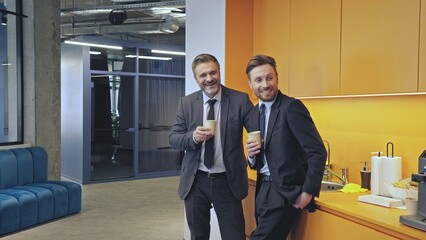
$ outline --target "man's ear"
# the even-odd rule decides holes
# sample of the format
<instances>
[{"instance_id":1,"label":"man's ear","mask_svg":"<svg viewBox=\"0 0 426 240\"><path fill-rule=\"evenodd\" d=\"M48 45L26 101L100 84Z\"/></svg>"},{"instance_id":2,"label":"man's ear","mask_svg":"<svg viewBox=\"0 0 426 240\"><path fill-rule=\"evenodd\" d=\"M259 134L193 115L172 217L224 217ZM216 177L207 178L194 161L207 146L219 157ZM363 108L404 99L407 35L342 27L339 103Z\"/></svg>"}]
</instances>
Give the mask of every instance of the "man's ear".
<instances>
[{"instance_id":1,"label":"man's ear","mask_svg":"<svg viewBox=\"0 0 426 240\"><path fill-rule=\"evenodd\" d=\"M248 82L250 89L253 89L249 78L248 81Z\"/></svg>"}]
</instances>

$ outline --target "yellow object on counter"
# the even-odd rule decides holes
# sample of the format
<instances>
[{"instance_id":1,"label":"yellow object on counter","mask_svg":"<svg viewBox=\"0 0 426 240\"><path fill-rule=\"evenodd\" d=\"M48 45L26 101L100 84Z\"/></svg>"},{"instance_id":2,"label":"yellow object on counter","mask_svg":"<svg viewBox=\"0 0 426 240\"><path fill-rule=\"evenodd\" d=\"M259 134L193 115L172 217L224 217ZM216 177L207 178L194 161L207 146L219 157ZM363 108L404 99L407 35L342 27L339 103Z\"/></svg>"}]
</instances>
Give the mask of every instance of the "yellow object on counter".
<instances>
[{"instance_id":1,"label":"yellow object on counter","mask_svg":"<svg viewBox=\"0 0 426 240\"><path fill-rule=\"evenodd\" d=\"M351 183L346 184L343 188L338 190L344 193L356 193L365 192L369 190L365 188L361 188L361 186L357 184Z\"/></svg>"}]
</instances>

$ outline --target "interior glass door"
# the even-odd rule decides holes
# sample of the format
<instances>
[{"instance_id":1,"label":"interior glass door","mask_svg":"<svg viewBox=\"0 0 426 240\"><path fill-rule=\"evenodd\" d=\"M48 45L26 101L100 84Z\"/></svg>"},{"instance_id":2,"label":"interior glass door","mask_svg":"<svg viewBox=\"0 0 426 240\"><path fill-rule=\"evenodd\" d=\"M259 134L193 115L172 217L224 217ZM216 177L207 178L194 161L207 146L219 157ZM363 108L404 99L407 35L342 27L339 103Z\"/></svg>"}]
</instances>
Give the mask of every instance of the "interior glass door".
<instances>
[{"instance_id":1,"label":"interior glass door","mask_svg":"<svg viewBox=\"0 0 426 240\"><path fill-rule=\"evenodd\" d=\"M92 130L91 153L91 180L102 180L114 178L134 177L133 162L133 147L134 137L133 118L128 116L133 114L132 108L127 108L128 104L131 106L127 101L132 101L132 98L123 101L121 87L127 84L122 82L129 82L116 75L110 75L103 77L92 76Z\"/></svg>"},{"instance_id":2,"label":"interior glass door","mask_svg":"<svg viewBox=\"0 0 426 240\"><path fill-rule=\"evenodd\" d=\"M91 82L92 86L91 93L91 181L135 177L134 164L134 143L135 139L134 114L134 97L133 86L135 79L135 73L126 71L126 65L134 66L135 62L134 59L126 59L125 56L130 53L134 54L134 49L124 49L123 51L115 52L110 50L99 56L91 56Z\"/></svg>"},{"instance_id":3,"label":"interior glass door","mask_svg":"<svg viewBox=\"0 0 426 240\"><path fill-rule=\"evenodd\" d=\"M171 148L168 137L170 128L175 120L177 107L179 99L184 95L185 82L184 73L184 57L170 56L163 56L171 59L167 60L157 60L143 59L139 60L139 124L141 128L139 132L138 165L138 173L144 175L154 174L162 176L167 175L176 175L180 171L183 152Z\"/></svg>"},{"instance_id":4,"label":"interior glass door","mask_svg":"<svg viewBox=\"0 0 426 240\"><path fill-rule=\"evenodd\" d=\"M138 170L140 174L159 172L163 174L172 173L180 170L182 154L181 151L170 148L168 135L170 128L174 121L179 97L182 93L182 79L142 77L140 80L139 92L140 91L139 118L141 129L139 132L139 149Z\"/></svg>"},{"instance_id":5,"label":"interior glass door","mask_svg":"<svg viewBox=\"0 0 426 240\"><path fill-rule=\"evenodd\" d=\"M185 60L184 56L165 57L168 60L146 59L154 56L146 49L137 50L128 48L119 54L108 53L103 57L91 57L91 81L92 85L91 100L91 109L92 113L91 120L92 131L91 142L91 181L135 177L149 177L173 175L179 175L183 153L170 147L168 137L170 129L175 119L179 98L184 95L185 81Z\"/></svg>"}]
</instances>

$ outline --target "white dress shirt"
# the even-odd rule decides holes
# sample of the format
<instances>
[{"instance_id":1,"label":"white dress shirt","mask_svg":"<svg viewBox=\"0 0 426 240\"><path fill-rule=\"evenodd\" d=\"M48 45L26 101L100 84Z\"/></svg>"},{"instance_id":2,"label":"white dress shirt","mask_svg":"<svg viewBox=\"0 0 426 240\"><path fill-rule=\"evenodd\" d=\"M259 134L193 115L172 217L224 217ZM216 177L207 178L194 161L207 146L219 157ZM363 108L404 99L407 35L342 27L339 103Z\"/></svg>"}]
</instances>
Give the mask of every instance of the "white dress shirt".
<instances>
[{"instance_id":1,"label":"white dress shirt","mask_svg":"<svg viewBox=\"0 0 426 240\"><path fill-rule=\"evenodd\" d=\"M268 127L269 119L271 111L271 107L275 101L275 98L273 101L265 102L259 99L259 112L261 104L265 104L265 128L264 137L263 141L265 141L267 135L267 131ZM264 163L264 164L261 170L260 171L261 174L266 175L270 175L270 173L266 159L265 151L263 151L264 157L263 155ZM248 159L251 166L255 166L256 158L257 157L251 158L249 157Z\"/></svg>"},{"instance_id":2,"label":"white dress shirt","mask_svg":"<svg viewBox=\"0 0 426 240\"><path fill-rule=\"evenodd\" d=\"M205 142L202 143L201 150L201 161L197 169L207 172L214 173L220 173L226 171L223 161L223 155L221 143L220 121L221 117L220 111L221 107L221 98L222 88L212 99L216 99L218 101L214 104L214 108L215 120L217 121L214 136L214 144L215 148L214 159L214 164L209 170L204 164ZM207 120L207 116L210 109L208 102L207 101L211 99L203 92L203 122Z\"/></svg>"}]
</instances>

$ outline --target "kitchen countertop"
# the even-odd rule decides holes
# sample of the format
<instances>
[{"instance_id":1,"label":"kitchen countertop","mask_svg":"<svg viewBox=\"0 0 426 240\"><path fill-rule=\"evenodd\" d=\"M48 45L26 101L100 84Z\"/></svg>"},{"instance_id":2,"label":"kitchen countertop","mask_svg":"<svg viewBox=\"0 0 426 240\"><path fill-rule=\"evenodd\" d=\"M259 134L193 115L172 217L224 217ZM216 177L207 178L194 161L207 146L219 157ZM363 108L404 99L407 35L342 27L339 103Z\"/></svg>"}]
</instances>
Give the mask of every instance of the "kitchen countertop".
<instances>
[{"instance_id":1,"label":"kitchen countertop","mask_svg":"<svg viewBox=\"0 0 426 240\"><path fill-rule=\"evenodd\" d=\"M426 239L426 232L415 228L410 227L400 223L399 220L400 215L406 215L406 209L389 208L367 203L361 202L358 201L358 196L368 194L370 193L353 193L331 192L322 191L319 198L316 201L319 210L332 214L368 227L397 238L404 239Z\"/></svg>"},{"instance_id":2,"label":"kitchen countertop","mask_svg":"<svg viewBox=\"0 0 426 240\"><path fill-rule=\"evenodd\" d=\"M426 239L426 232L400 223L399 220L400 215L406 215L406 209L389 208L358 201L358 196L370 194L370 192L358 193L346 193L330 191L321 191L320 196L316 201L319 210L342 218L397 238L406 240L411 239ZM255 185L256 174L254 170L249 170L249 178Z\"/></svg>"}]
</instances>

